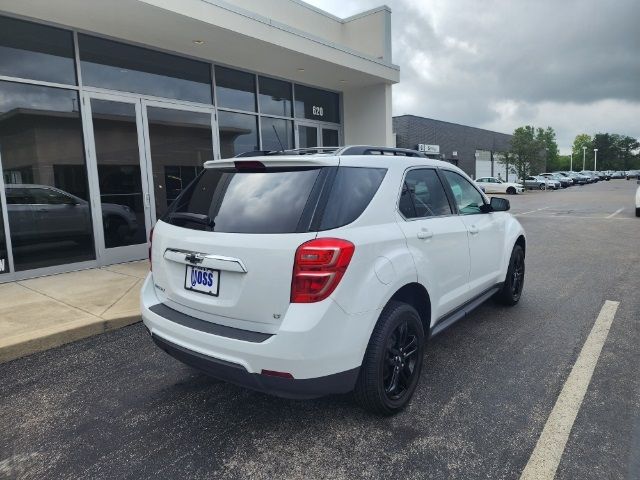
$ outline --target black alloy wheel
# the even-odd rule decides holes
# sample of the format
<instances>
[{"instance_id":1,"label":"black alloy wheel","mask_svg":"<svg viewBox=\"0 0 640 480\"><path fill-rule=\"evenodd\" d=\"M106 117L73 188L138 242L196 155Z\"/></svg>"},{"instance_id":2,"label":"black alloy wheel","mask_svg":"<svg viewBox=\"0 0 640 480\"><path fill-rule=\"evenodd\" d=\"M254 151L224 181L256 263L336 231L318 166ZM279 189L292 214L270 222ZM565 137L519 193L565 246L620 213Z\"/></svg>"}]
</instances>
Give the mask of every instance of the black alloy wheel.
<instances>
[{"instance_id":1,"label":"black alloy wheel","mask_svg":"<svg viewBox=\"0 0 640 480\"><path fill-rule=\"evenodd\" d=\"M396 328L388 339L386 351L386 361L383 367L383 383L385 393L390 400L395 401L401 398L409 389L416 371L418 347L418 335L414 328L410 327L408 321L403 321Z\"/></svg>"},{"instance_id":2,"label":"black alloy wheel","mask_svg":"<svg viewBox=\"0 0 640 480\"><path fill-rule=\"evenodd\" d=\"M518 303L521 297L524 285L525 267L525 256L524 251L520 245L515 245L512 252L505 281L501 289L496 295L497 300L505 305L512 306Z\"/></svg>"},{"instance_id":3,"label":"black alloy wheel","mask_svg":"<svg viewBox=\"0 0 640 480\"><path fill-rule=\"evenodd\" d=\"M512 195L516 194L516 191L514 187L508 187L506 191L506 193Z\"/></svg>"},{"instance_id":4,"label":"black alloy wheel","mask_svg":"<svg viewBox=\"0 0 640 480\"><path fill-rule=\"evenodd\" d=\"M383 310L377 322L368 344L354 392L356 401L365 409L375 414L390 415L397 413L407 406L418 384L424 353L425 336L422 321L414 306L398 301L390 301Z\"/></svg>"}]
</instances>

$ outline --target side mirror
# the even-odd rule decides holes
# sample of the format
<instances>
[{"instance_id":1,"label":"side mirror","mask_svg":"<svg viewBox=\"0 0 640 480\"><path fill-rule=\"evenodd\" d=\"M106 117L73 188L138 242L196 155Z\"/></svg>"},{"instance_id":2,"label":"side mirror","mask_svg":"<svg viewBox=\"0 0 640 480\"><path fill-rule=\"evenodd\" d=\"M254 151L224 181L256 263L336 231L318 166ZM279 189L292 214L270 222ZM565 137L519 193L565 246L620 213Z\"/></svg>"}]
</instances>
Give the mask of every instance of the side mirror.
<instances>
[{"instance_id":1,"label":"side mirror","mask_svg":"<svg viewBox=\"0 0 640 480\"><path fill-rule=\"evenodd\" d=\"M497 197L491 197L490 202L490 204L492 211L506 211L510 210L510 204L509 200L503 198Z\"/></svg>"}]
</instances>

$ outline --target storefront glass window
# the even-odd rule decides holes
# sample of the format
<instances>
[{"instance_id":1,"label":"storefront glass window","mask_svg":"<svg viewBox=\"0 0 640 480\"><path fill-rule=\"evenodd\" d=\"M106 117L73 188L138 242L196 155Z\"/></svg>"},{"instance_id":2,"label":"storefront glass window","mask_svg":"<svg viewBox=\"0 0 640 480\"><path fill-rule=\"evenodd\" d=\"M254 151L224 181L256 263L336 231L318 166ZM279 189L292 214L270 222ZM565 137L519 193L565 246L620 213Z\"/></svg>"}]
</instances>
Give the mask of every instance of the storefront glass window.
<instances>
[{"instance_id":1,"label":"storefront glass window","mask_svg":"<svg viewBox=\"0 0 640 480\"><path fill-rule=\"evenodd\" d=\"M19 271L95 259L91 216L78 96L75 91L6 82L0 82L0 157L3 169L9 225L15 269Z\"/></svg>"},{"instance_id":2,"label":"storefront glass window","mask_svg":"<svg viewBox=\"0 0 640 480\"><path fill-rule=\"evenodd\" d=\"M259 77L259 92L260 112L263 114L275 115L287 117L292 117L292 87L291 83L266 77Z\"/></svg>"},{"instance_id":3,"label":"storefront glass window","mask_svg":"<svg viewBox=\"0 0 640 480\"><path fill-rule=\"evenodd\" d=\"M203 103L212 103L211 70L209 64L144 48L124 44L86 35L80 33L78 37L83 84L91 86Z\"/></svg>"},{"instance_id":4,"label":"storefront glass window","mask_svg":"<svg viewBox=\"0 0 640 480\"><path fill-rule=\"evenodd\" d=\"M340 123L339 102L339 94L300 85L295 85L295 109L296 117L326 122Z\"/></svg>"},{"instance_id":5,"label":"storefront glass window","mask_svg":"<svg viewBox=\"0 0 640 480\"><path fill-rule=\"evenodd\" d=\"M274 150L278 151L282 149L290 149L294 147L293 125L292 121L266 117L261 117L262 139L262 150Z\"/></svg>"},{"instance_id":6,"label":"storefront glass window","mask_svg":"<svg viewBox=\"0 0 640 480\"><path fill-rule=\"evenodd\" d=\"M71 32L60 29L5 17L0 17L0 75L4 75L65 84L76 84L74 61L73 37Z\"/></svg>"},{"instance_id":7,"label":"storefront glass window","mask_svg":"<svg viewBox=\"0 0 640 480\"><path fill-rule=\"evenodd\" d=\"M257 124L257 117L253 115L219 111L218 116L220 143L221 158L231 158L241 153L258 150L259 148Z\"/></svg>"},{"instance_id":8,"label":"storefront glass window","mask_svg":"<svg viewBox=\"0 0 640 480\"><path fill-rule=\"evenodd\" d=\"M217 101L219 107L248 111L256 111L256 96L255 75L223 67L215 66L216 93Z\"/></svg>"}]
</instances>

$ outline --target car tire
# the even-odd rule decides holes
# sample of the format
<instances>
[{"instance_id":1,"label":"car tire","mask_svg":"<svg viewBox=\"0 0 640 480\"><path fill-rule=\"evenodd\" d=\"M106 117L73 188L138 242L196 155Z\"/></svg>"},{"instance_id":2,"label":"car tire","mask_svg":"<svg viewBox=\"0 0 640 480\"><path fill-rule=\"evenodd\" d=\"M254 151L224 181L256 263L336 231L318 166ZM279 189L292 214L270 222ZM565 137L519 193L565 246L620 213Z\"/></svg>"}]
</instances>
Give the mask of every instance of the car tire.
<instances>
[{"instance_id":1,"label":"car tire","mask_svg":"<svg viewBox=\"0 0 640 480\"><path fill-rule=\"evenodd\" d=\"M516 193L516 189L513 187L508 187L506 191L507 194L511 195L515 195Z\"/></svg>"},{"instance_id":2,"label":"car tire","mask_svg":"<svg viewBox=\"0 0 640 480\"><path fill-rule=\"evenodd\" d=\"M354 392L357 403L369 412L380 415L394 415L406 407L414 393L418 383L422 366L425 344L425 335L421 319L415 308L408 304L396 301L390 301L383 310L377 322L369 341Z\"/></svg>"},{"instance_id":3,"label":"car tire","mask_svg":"<svg viewBox=\"0 0 640 480\"><path fill-rule=\"evenodd\" d=\"M546 190L546 188L545 184L539 184L539 189L542 190Z\"/></svg>"},{"instance_id":4,"label":"car tire","mask_svg":"<svg viewBox=\"0 0 640 480\"><path fill-rule=\"evenodd\" d=\"M496 299L501 303L508 306L513 306L517 304L521 297L524 284L525 266L525 256L523 248L519 245L515 245L512 251L506 277L503 285L501 289L496 295Z\"/></svg>"}]
</instances>

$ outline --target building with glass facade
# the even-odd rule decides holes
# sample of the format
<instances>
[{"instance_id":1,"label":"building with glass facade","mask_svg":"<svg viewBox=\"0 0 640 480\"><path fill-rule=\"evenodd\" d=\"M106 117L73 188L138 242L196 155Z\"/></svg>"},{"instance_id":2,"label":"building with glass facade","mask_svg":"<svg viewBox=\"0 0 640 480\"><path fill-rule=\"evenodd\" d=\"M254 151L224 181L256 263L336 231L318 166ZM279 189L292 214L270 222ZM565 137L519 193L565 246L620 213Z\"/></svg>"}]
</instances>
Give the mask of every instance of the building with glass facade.
<instances>
[{"instance_id":1,"label":"building with glass facade","mask_svg":"<svg viewBox=\"0 0 640 480\"><path fill-rule=\"evenodd\" d=\"M231 157L252 150L360 144L392 145L391 85L398 81L399 69L391 63L390 10L384 6L343 20L296 0L70 0L42 1L4 0L0 6L0 278L0 282L145 258L150 228L208 160Z\"/></svg>"}]
</instances>

